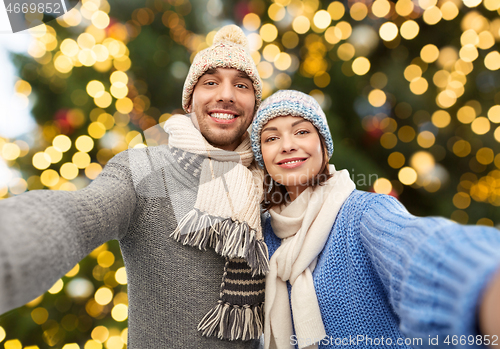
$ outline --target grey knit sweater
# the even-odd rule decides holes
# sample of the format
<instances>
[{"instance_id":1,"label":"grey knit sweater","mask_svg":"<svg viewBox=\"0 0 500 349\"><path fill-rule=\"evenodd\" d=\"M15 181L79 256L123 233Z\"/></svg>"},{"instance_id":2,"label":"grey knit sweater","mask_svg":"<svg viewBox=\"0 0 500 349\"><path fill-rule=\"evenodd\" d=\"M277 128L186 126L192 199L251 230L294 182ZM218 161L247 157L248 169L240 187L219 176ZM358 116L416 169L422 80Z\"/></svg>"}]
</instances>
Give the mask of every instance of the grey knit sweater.
<instances>
[{"instance_id":1,"label":"grey knit sweater","mask_svg":"<svg viewBox=\"0 0 500 349\"><path fill-rule=\"evenodd\" d=\"M0 314L22 305L46 291L78 262L95 248L109 240L115 239L119 241L127 272L129 304L128 348L258 348L258 341L226 341L201 336L196 327L205 314L217 303L225 260L212 250L202 251L192 247L184 246L169 237L182 217L194 207L198 186L200 157L180 150L172 151L165 145L154 147L124 151L110 160L101 173L87 188L74 192L39 190L0 201Z\"/></svg>"}]
</instances>

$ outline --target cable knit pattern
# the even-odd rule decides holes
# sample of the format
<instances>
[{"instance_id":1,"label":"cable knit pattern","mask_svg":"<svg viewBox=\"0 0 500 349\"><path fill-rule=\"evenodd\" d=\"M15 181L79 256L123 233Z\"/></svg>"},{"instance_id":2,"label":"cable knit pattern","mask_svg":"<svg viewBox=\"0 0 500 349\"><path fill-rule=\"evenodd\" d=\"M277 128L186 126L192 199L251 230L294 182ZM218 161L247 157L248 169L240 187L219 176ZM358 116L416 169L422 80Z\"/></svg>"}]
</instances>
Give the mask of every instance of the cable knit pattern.
<instances>
[{"instance_id":1,"label":"cable knit pattern","mask_svg":"<svg viewBox=\"0 0 500 349\"><path fill-rule=\"evenodd\" d=\"M500 233L497 229L483 226L464 226L443 218L432 217L422 218L413 216L395 199L389 196L358 191L354 191L344 204L332 228L328 242L319 257L313 278L327 335L328 344L324 341L318 348L332 347L336 338L363 336L364 340L355 344L349 342L341 347L394 348L398 339L407 340L408 346L398 344L397 348L421 347L425 348L454 347L451 339L453 335L462 336L477 335L476 309L484 287L500 264ZM264 224L264 235L271 256L279 246L281 242L272 231L269 215ZM367 345L366 338L376 339L391 338L393 345ZM439 339L439 346L429 344L429 337ZM478 348L482 346L461 346L459 342L456 347ZM449 334L450 345L443 343Z\"/></svg>"}]
</instances>

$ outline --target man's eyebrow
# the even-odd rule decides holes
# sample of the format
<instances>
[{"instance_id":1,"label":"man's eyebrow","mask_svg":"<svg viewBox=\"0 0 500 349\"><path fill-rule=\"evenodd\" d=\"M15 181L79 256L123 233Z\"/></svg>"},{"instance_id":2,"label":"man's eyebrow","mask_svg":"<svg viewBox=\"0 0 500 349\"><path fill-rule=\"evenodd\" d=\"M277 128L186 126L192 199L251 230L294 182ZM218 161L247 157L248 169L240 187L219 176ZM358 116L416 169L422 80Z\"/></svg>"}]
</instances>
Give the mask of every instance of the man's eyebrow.
<instances>
[{"instance_id":1,"label":"man's eyebrow","mask_svg":"<svg viewBox=\"0 0 500 349\"><path fill-rule=\"evenodd\" d=\"M217 68L211 68L207 70L204 74L207 74L212 75L217 73Z\"/></svg>"},{"instance_id":2,"label":"man's eyebrow","mask_svg":"<svg viewBox=\"0 0 500 349\"><path fill-rule=\"evenodd\" d=\"M246 73L242 71L238 71L237 77L251 80L247 74Z\"/></svg>"}]
</instances>

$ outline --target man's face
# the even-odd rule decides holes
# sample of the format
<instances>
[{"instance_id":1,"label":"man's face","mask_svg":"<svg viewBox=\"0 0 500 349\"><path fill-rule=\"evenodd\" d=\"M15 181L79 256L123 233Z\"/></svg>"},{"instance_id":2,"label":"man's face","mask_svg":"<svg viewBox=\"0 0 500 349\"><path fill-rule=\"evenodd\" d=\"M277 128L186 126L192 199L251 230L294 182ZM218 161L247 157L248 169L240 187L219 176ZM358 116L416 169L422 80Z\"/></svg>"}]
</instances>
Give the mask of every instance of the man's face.
<instances>
[{"instance_id":1,"label":"man's face","mask_svg":"<svg viewBox=\"0 0 500 349\"><path fill-rule=\"evenodd\" d=\"M188 111L195 113L200 131L207 141L214 146L226 150L234 150L241 142L242 138L253 119L255 103L255 94L252 82L245 73L233 68L216 68L218 69L209 70L199 78L193 92L191 105Z\"/></svg>"}]
</instances>

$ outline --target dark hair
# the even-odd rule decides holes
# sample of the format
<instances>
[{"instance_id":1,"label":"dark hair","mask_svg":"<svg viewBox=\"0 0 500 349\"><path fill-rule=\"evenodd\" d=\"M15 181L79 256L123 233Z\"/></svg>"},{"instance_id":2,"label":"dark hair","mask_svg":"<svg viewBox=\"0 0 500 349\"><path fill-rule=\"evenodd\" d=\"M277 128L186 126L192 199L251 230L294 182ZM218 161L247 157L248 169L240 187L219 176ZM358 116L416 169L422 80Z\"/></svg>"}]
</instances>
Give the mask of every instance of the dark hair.
<instances>
[{"instance_id":1,"label":"dark hair","mask_svg":"<svg viewBox=\"0 0 500 349\"><path fill-rule=\"evenodd\" d=\"M289 196L284 185L280 185L273 180L269 174L265 166L264 167L264 183L263 187L264 193L264 199L262 203L264 211L267 211L273 207L282 205L290 202ZM318 174L309 181L308 185L314 188L325 183L329 179L334 175L329 172L329 159L326 144L322 136L318 133L321 143L323 158L322 168ZM269 189L272 182L274 182L270 191Z\"/></svg>"}]
</instances>

